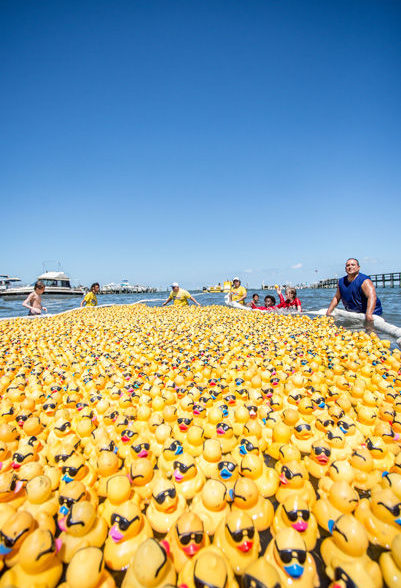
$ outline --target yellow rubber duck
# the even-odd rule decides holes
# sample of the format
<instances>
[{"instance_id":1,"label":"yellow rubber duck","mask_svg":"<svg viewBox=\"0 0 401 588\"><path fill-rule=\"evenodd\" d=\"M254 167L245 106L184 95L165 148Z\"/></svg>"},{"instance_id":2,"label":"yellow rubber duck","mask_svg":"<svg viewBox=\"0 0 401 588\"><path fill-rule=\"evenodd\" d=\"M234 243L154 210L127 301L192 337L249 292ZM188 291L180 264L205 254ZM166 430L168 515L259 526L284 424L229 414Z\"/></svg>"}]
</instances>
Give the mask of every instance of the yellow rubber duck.
<instances>
[{"instance_id":1,"label":"yellow rubber duck","mask_svg":"<svg viewBox=\"0 0 401 588\"><path fill-rule=\"evenodd\" d=\"M279 481L280 479L280 486L275 495L278 502L283 503L289 496L298 496L303 499L312 507L316 500L316 494L308 478L307 470L302 462L298 461L290 461L281 466Z\"/></svg>"},{"instance_id":2,"label":"yellow rubber duck","mask_svg":"<svg viewBox=\"0 0 401 588\"><path fill-rule=\"evenodd\" d=\"M0 555L8 567L11 567L17 564L20 560L20 549L26 539L37 527L37 523L31 514L24 511L13 514L4 521L3 522L0 528Z\"/></svg>"},{"instance_id":3,"label":"yellow rubber duck","mask_svg":"<svg viewBox=\"0 0 401 588\"><path fill-rule=\"evenodd\" d=\"M88 462L84 460L83 456L75 453L62 463L61 469L62 475L60 486L62 489L66 483L68 484L74 481L80 481L87 487L93 486L96 480L96 473L92 467Z\"/></svg>"},{"instance_id":4,"label":"yellow rubber duck","mask_svg":"<svg viewBox=\"0 0 401 588\"><path fill-rule=\"evenodd\" d=\"M184 451L188 453L194 457L198 457L202 454L203 450L204 436L204 431L202 427L197 425L193 425L188 431L184 439L183 443L183 447Z\"/></svg>"},{"instance_id":5,"label":"yellow rubber duck","mask_svg":"<svg viewBox=\"0 0 401 588\"><path fill-rule=\"evenodd\" d=\"M377 489L384 489L388 488L392 490L395 495L401 500L401 474L392 472L390 473L384 473L382 477L380 485L374 488L373 492Z\"/></svg>"},{"instance_id":6,"label":"yellow rubber duck","mask_svg":"<svg viewBox=\"0 0 401 588\"><path fill-rule=\"evenodd\" d=\"M233 571L222 551L213 545L204 548L200 551L189 561L185 564L180 573L178 579L178 585L190 588L195 588L201 586L212 586L215 588L239 588L235 579Z\"/></svg>"},{"instance_id":7,"label":"yellow rubber duck","mask_svg":"<svg viewBox=\"0 0 401 588\"><path fill-rule=\"evenodd\" d=\"M146 517L154 531L161 534L166 534L171 528L187 507L186 501L183 495L177 492L175 485L172 481L159 477L154 481L152 492L152 496L146 512Z\"/></svg>"},{"instance_id":8,"label":"yellow rubber duck","mask_svg":"<svg viewBox=\"0 0 401 588\"><path fill-rule=\"evenodd\" d=\"M263 457L251 453L249 453L242 458L240 468L240 475L253 480L258 488L261 495L265 498L273 496L277 491L279 484L279 477L274 468L267 467L264 462Z\"/></svg>"},{"instance_id":9,"label":"yellow rubber duck","mask_svg":"<svg viewBox=\"0 0 401 588\"><path fill-rule=\"evenodd\" d=\"M13 509L17 509L26 499L26 493L23 482L19 480L16 474L12 469L8 471L0 474L0 513L3 507L7 508L11 506Z\"/></svg>"},{"instance_id":10,"label":"yellow rubber duck","mask_svg":"<svg viewBox=\"0 0 401 588\"><path fill-rule=\"evenodd\" d=\"M59 588L116 588L116 584L112 576L105 568L104 556L101 550L95 547L87 547L76 552L67 568L66 577L66 582L59 585Z\"/></svg>"},{"instance_id":11,"label":"yellow rubber duck","mask_svg":"<svg viewBox=\"0 0 401 588\"><path fill-rule=\"evenodd\" d=\"M216 429L215 433L214 438L218 439L221 445L223 455L229 453L234 449L237 444L237 439L234 435L233 427L227 422L221 421L216 424Z\"/></svg>"},{"instance_id":12,"label":"yellow rubber duck","mask_svg":"<svg viewBox=\"0 0 401 588\"><path fill-rule=\"evenodd\" d=\"M291 443L300 450L301 453L305 453L310 454L312 445L316 432L311 424L303 420L299 420L293 429L293 433L291 437Z\"/></svg>"},{"instance_id":13,"label":"yellow rubber duck","mask_svg":"<svg viewBox=\"0 0 401 588\"><path fill-rule=\"evenodd\" d=\"M153 453L151 449L150 436L149 434L139 434L130 445L130 452L125 461L126 466L130 465L134 461L141 459L147 459L151 461L154 467L156 464L156 457Z\"/></svg>"},{"instance_id":14,"label":"yellow rubber duck","mask_svg":"<svg viewBox=\"0 0 401 588\"><path fill-rule=\"evenodd\" d=\"M381 476L381 472L374 469L373 459L369 451L366 447L361 447L354 450L350 459L350 465L352 466L354 473L353 485L358 489L366 491L370 490L380 482Z\"/></svg>"},{"instance_id":15,"label":"yellow rubber duck","mask_svg":"<svg viewBox=\"0 0 401 588\"><path fill-rule=\"evenodd\" d=\"M301 461L301 454L298 448L294 447L292 444L288 443L287 444L281 445L278 450L278 460L274 466L277 472L280 474L281 468L282 465L290 461Z\"/></svg>"},{"instance_id":16,"label":"yellow rubber duck","mask_svg":"<svg viewBox=\"0 0 401 588\"><path fill-rule=\"evenodd\" d=\"M354 586L362 586L365 588L375 588L375 583L366 570L362 569L358 562L339 560L334 559L333 562L334 576L334 580L330 583L329 588L348 588Z\"/></svg>"},{"instance_id":17,"label":"yellow rubber duck","mask_svg":"<svg viewBox=\"0 0 401 588\"><path fill-rule=\"evenodd\" d=\"M318 439L312 442L310 454L304 457L304 464L309 474L315 478L319 479L327 474L332 460L331 457L332 451L330 445L323 439Z\"/></svg>"},{"instance_id":18,"label":"yellow rubber duck","mask_svg":"<svg viewBox=\"0 0 401 588\"><path fill-rule=\"evenodd\" d=\"M310 551L315 548L317 540L320 536L316 519L307 502L298 496L294 495L287 498L283 503L278 506L273 519L272 532L273 536L277 535L283 528L292 528L299 532L305 542L307 550Z\"/></svg>"},{"instance_id":19,"label":"yellow rubber duck","mask_svg":"<svg viewBox=\"0 0 401 588\"><path fill-rule=\"evenodd\" d=\"M258 558L260 547L260 542L259 535L250 516L245 512L239 510L229 514L225 520L221 521L216 530L214 538L213 545L221 550L229 562L235 574L242 574L248 566Z\"/></svg>"},{"instance_id":20,"label":"yellow rubber duck","mask_svg":"<svg viewBox=\"0 0 401 588\"><path fill-rule=\"evenodd\" d=\"M135 493L135 497L138 501L139 506L142 510L149 504L152 494L154 484L156 480L156 476L157 470L153 470L152 461L145 459L135 460L130 466L128 478Z\"/></svg>"},{"instance_id":21,"label":"yellow rubber duck","mask_svg":"<svg viewBox=\"0 0 401 588\"><path fill-rule=\"evenodd\" d=\"M37 529L28 536L20 548L20 557L18 563L5 573L0 580L0 587L5 588L11 586L45 586L49 588L55 588L60 580L63 569L62 563L57 554L57 543L50 531L41 529Z\"/></svg>"},{"instance_id":22,"label":"yellow rubber duck","mask_svg":"<svg viewBox=\"0 0 401 588\"><path fill-rule=\"evenodd\" d=\"M156 458L159 458L164 446L165 441L170 438L172 434L172 427L166 423L161 423L156 429L154 433L154 437L151 441L151 449Z\"/></svg>"},{"instance_id":23,"label":"yellow rubber duck","mask_svg":"<svg viewBox=\"0 0 401 588\"><path fill-rule=\"evenodd\" d=\"M353 486L355 474L354 470L350 464L348 460L336 460L331 463L325 476L324 476L319 480L318 487L319 495L322 497L327 496L333 483L337 481L345 481L349 484Z\"/></svg>"},{"instance_id":24,"label":"yellow rubber duck","mask_svg":"<svg viewBox=\"0 0 401 588\"><path fill-rule=\"evenodd\" d=\"M111 477L106 486L106 499L103 503L99 505L99 513L106 521L109 527L111 526L111 517L114 512L126 503L131 503L138 504L138 499L135 495L128 477L124 475L117 475L112 477Z\"/></svg>"},{"instance_id":25,"label":"yellow rubber duck","mask_svg":"<svg viewBox=\"0 0 401 588\"><path fill-rule=\"evenodd\" d=\"M271 443L267 446L266 453L276 460L280 459L279 458L279 452L281 447L286 444L290 442L292 431L290 426L284 422L278 422L273 428L272 432L272 436Z\"/></svg>"},{"instance_id":26,"label":"yellow rubber duck","mask_svg":"<svg viewBox=\"0 0 401 588\"><path fill-rule=\"evenodd\" d=\"M295 586L305 588L313 587L318 588L320 584L314 561L312 557L307 551L305 543L300 534L292 528L287 527L280 530L269 544L263 558L274 567L280 578L281 586Z\"/></svg>"},{"instance_id":27,"label":"yellow rubber duck","mask_svg":"<svg viewBox=\"0 0 401 588\"><path fill-rule=\"evenodd\" d=\"M372 435L366 439L366 446L370 453L373 459L373 464L375 469L381 472L386 472L390 471L394 464L395 458L394 454L390 451L381 437Z\"/></svg>"},{"instance_id":28,"label":"yellow rubber duck","mask_svg":"<svg viewBox=\"0 0 401 588\"><path fill-rule=\"evenodd\" d=\"M198 515L204 524L204 528L208 535L214 535L216 529L218 525L227 515L230 511L227 489L224 483L218 480L208 479L205 484L201 492L195 495L190 507L190 511Z\"/></svg>"},{"instance_id":29,"label":"yellow rubber duck","mask_svg":"<svg viewBox=\"0 0 401 588\"><path fill-rule=\"evenodd\" d=\"M97 516L95 507L88 501L81 501L74 504L71 508L68 514L59 526L62 532L59 538L61 545L59 555L64 563L69 563L76 552L81 548L92 546L101 548L106 540L108 529L106 521L102 517Z\"/></svg>"},{"instance_id":30,"label":"yellow rubber duck","mask_svg":"<svg viewBox=\"0 0 401 588\"><path fill-rule=\"evenodd\" d=\"M183 444L179 441L175 439L169 438L165 442L161 453L157 460L158 468L163 474L168 477L172 476L175 468L174 465L175 460L183 453Z\"/></svg>"},{"instance_id":31,"label":"yellow rubber duck","mask_svg":"<svg viewBox=\"0 0 401 588\"><path fill-rule=\"evenodd\" d=\"M106 488L108 480L113 476L117 474L125 474L125 469L121 460L115 452L111 451L101 451L97 459L97 468L96 474L97 478L94 487L98 495L102 497L106 497Z\"/></svg>"},{"instance_id":32,"label":"yellow rubber duck","mask_svg":"<svg viewBox=\"0 0 401 588\"><path fill-rule=\"evenodd\" d=\"M176 572L165 546L166 542L159 542L152 538L148 538L138 548L133 557L123 581L122 588L162 588L167 585L175 585L176 581Z\"/></svg>"},{"instance_id":33,"label":"yellow rubber duck","mask_svg":"<svg viewBox=\"0 0 401 588\"><path fill-rule=\"evenodd\" d=\"M313 512L320 526L329 531L329 527L330 521L334 521L343 514L350 514L354 512L359 503L359 496L357 492L349 483L344 480L338 480L332 484L327 495L322 496L315 504L313 508Z\"/></svg>"},{"instance_id":34,"label":"yellow rubber duck","mask_svg":"<svg viewBox=\"0 0 401 588\"><path fill-rule=\"evenodd\" d=\"M202 488L205 482L205 478L202 472L197 468L195 460L189 453L183 453L178 455L174 463L174 467L173 478L175 482L177 490L188 500L193 498Z\"/></svg>"},{"instance_id":35,"label":"yellow rubber duck","mask_svg":"<svg viewBox=\"0 0 401 588\"><path fill-rule=\"evenodd\" d=\"M260 532L269 528L273 519L274 511L272 504L269 500L261 495L256 484L252 479L241 477L234 484L232 495L232 512L242 511L247 513L252 519L256 529Z\"/></svg>"},{"instance_id":36,"label":"yellow rubber duck","mask_svg":"<svg viewBox=\"0 0 401 588\"><path fill-rule=\"evenodd\" d=\"M50 478L45 475L39 475L31 479L26 485L26 492L27 494L25 502L19 507L19 511L29 512L36 520L40 528L49 529L54 535L55 529L54 516L56 515L59 507L57 498L55 494L52 490L52 486Z\"/></svg>"},{"instance_id":37,"label":"yellow rubber duck","mask_svg":"<svg viewBox=\"0 0 401 588\"><path fill-rule=\"evenodd\" d=\"M153 533L150 525L137 506L132 502L125 502L114 510L111 516L111 526L108 537L105 544L104 553L105 560L107 567L113 570L122 570L127 568L132 558L140 544L147 538L153 537Z\"/></svg>"},{"instance_id":38,"label":"yellow rubber duck","mask_svg":"<svg viewBox=\"0 0 401 588\"><path fill-rule=\"evenodd\" d=\"M401 588L401 533L394 537L391 544L391 550L388 552L382 553L379 560L381 571L386 585L392 588Z\"/></svg>"},{"instance_id":39,"label":"yellow rubber duck","mask_svg":"<svg viewBox=\"0 0 401 588\"><path fill-rule=\"evenodd\" d=\"M246 568L242 577L242 585L248 588L255 586L262 586L265 588L276 588L280 586L280 576L276 570L264 557L260 557Z\"/></svg>"},{"instance_id":40,"label":"yellow rubber duck","mask_svg":"<svg viewBox=\"0 0 401 588\"><path fill-rule=\"evenodd\" d=\"M209 539L207 533L205 533L202 520L193 512L183 512L176 521L174 525L170 530L166 538L176 571L179 573L186 563L192 559L201 549L209 545Z\"/></svg>"},{"instance_id":41,"label":"yellow rubber duck","mask_svg":"<svg viewBox=\"0 0 401 588\"><path fill-rule=\"evenodd\" d=\"M373 491L370 499L362 499L359 504L355 512L355 516L364 526L368 535L370 542L381 546L390 549L391 543L395 536L401 532L401 499L396 496L390 488Z\"/></svg>"},{"instance_id":42,"label":"yellow rubber duck","mask_svg":"<svg viewBox=\"0 0 401 588\"><path fill-rule=\"evenodd\" d=\"M375 588L380 588L382 584L380 569L377 563L371 560L367 553L369 542L368 536L363 525L351 514L344 514L330 524L329 529L333 536L324 540L321 545L321 555L324 561L326 568L326 573L332 581L334 580L336 563L340 561L351 563L359 569L362 577L366 571L374 583Z\"/></svg>"}]
</instances>

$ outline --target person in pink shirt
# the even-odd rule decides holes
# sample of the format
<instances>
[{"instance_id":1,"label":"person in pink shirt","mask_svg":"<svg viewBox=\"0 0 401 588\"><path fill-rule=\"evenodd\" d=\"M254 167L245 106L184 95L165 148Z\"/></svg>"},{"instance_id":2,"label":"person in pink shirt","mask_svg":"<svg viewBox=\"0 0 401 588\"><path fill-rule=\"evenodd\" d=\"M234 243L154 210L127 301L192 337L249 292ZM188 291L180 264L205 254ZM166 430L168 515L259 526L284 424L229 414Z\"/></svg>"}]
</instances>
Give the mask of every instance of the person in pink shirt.
<instances>
[{"instance_id":1,"label":"person in pink shirt","mask_svg":"<svg viewBox=\"0 0 401 588\"><path fill-rule=\"evenodd\" d=\"M281 288L277 285L276 290L277 294L279 295L280 301L276 308L290 308L301 312L301 301L297 297L297 293L295 288L290 287L286 287L285 294L286 298L285 299L281 292Z\"/></svg>"}]
</instances>

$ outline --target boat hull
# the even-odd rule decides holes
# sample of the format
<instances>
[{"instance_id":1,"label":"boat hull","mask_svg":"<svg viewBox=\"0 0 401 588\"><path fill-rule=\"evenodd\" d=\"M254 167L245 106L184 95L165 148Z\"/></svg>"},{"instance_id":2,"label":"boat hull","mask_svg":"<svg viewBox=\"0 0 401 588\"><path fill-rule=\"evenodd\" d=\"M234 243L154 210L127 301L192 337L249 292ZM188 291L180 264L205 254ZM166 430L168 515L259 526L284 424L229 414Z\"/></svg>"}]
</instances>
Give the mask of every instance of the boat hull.
<instances>
[{"instance_id":1,"label":"boat hull","mask_svg":"<svg viewBox=\"0 0 401 588\"><path fill-rule=\"evenodd\" d=\"M67 297L65 296L74 297L81 297L85 294L84 290L73 288L52 287L48 286L43 296L46 300L47 297ZM4 291L0 291L0 297L4 300L23 299L29 295L33 291L33 287L21 287L23 288L9 289Z\"/></svg>"}]
</instances>

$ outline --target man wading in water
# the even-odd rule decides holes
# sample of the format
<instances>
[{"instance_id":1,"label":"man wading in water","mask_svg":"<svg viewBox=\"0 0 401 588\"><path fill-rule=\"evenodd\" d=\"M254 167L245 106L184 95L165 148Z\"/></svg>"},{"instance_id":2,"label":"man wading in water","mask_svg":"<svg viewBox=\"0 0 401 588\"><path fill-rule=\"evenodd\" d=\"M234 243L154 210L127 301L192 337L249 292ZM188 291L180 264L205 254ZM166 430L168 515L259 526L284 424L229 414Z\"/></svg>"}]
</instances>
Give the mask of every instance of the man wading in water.
<instances>
[{"instance_id":1,"label":"man wading in water","mask_svg":"<svg viewBox=\"0 0 401 588\"><path fill-rule=\"evenodd\" d=\"M373 315L381 315L382 311L381 300L377 297L375 288L369 276L360 273L360 268L359 261L354 258L350 258L346 261L345 268L347 275L341 278L338 282L337 290L326 313L328 317L341 300L346 310L350 312L365 313L367 322L373 322Z\"/></svg>"}]
</instances>

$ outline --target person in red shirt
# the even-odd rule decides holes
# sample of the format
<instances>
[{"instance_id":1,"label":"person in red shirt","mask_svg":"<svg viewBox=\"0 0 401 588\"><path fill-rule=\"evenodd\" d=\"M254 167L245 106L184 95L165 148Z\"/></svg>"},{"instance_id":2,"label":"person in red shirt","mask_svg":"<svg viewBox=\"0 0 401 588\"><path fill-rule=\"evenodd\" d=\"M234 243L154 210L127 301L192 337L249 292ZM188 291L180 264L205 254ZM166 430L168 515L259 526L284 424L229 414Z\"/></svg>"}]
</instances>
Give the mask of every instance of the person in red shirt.
<instances>
[{"instance_id":1,"label":"person in red shirt","mask_svg":"<svg viewBox=\"0 0 401 588\"><path fill-rule=\"evenodd\" d=\"M295 288L290 287L286 287L285 294L286 297L285 300L281 292L281 288L277 286L276 291L279 296L280 300L280 304L277 305L277 308L289 308L294 309L301 312L301 301L297 297L297 293Z\"/></svg>"},{"instance_id":2,"label":"person in red shirt","mask_svg":"<svg viewBox=\"0 0 401 588\"><path fill-rule=\"evenodd\" d=\"M264 298L265 307L262 309L267 310L272 310L276 308L276 300L274 296L268 295Z\"/></svg>"}]
</instances>

